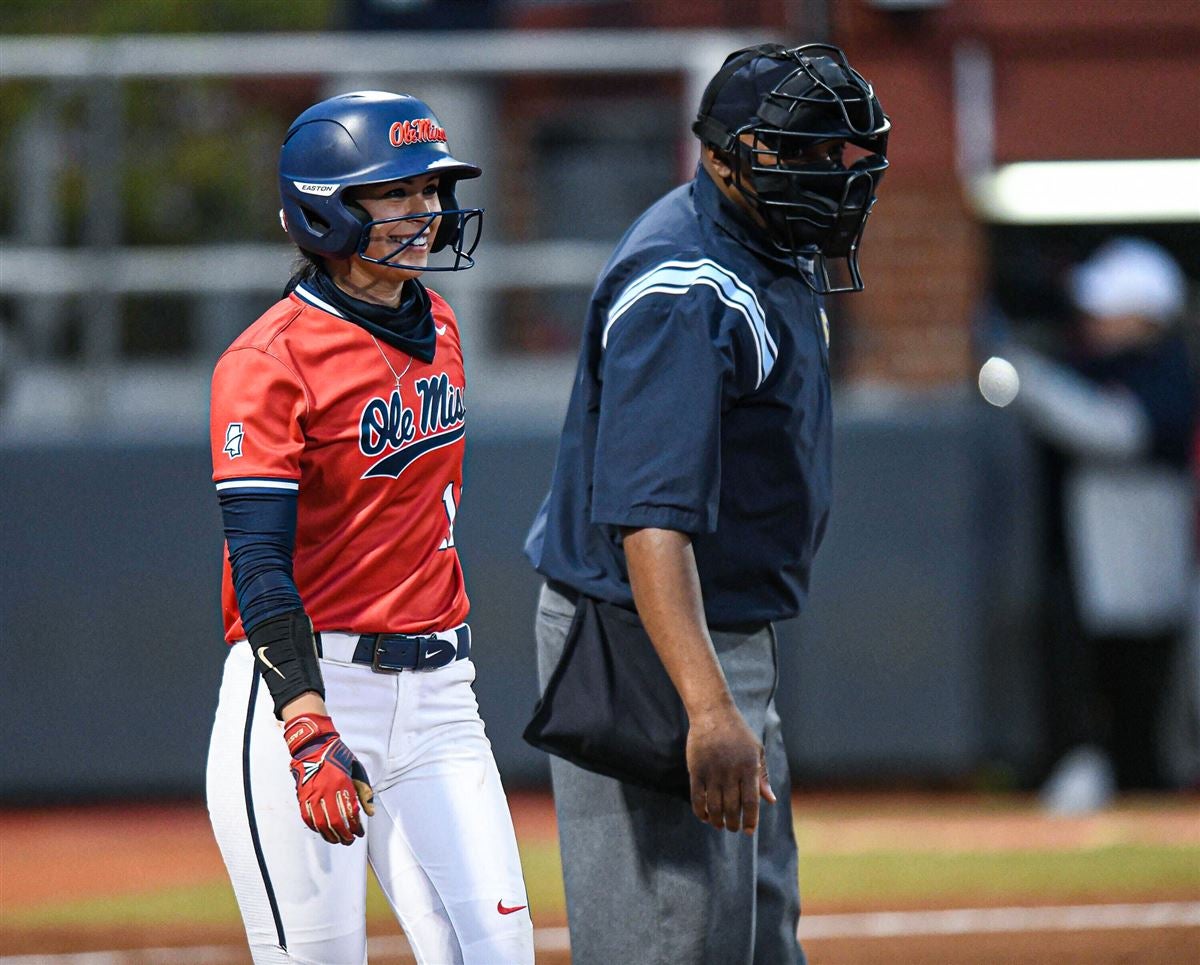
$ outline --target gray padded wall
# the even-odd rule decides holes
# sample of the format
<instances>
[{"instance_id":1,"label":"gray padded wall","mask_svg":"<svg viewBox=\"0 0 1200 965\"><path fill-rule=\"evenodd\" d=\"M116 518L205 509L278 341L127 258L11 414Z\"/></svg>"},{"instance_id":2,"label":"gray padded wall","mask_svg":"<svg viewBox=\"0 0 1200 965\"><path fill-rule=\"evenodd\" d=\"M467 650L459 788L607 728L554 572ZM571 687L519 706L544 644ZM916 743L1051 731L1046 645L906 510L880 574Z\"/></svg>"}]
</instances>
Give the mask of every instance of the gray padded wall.
<instances>
[{"instance_id":1,"label":"gray padded wall","mask_svg":"<svg viewBox=\"0 0 1200 965\"><path fill-rule=\"evenodd\" d=\"M219 581L221 561L219 517L204 446L92 445L0 449L0 555L5 569L0 584L0 635L4 652L2 793L6 797L55 793L66 795L196 791L202 787L204 758L220 674Z\"/></svg>"},{"instance_id":2,"label":"gray padded wall","mask_svg":"<svg viewBox=\"0 0 1200 965\"><path fill-rule=\"evenodd\" d=\"M996 429L1006 424L962 401L947 400L875 414L845 411L837 426L835 516L816 568L810 612L782 630L783 670L778 700L799 778L954 777L997 757L1020 765L1036 748L1027 635L1023 633L1031 559L1015 438ZM3 726L2 797L196 793L202 789L204 757L223 657L219 617L220 527L205 445L0 445L0 560L0 635L6 656L0 720ZM519 738L536 697L532 621L538 581L520 554L524 533L550 479L555 439L477 434L469 446L464 497L456 528L473 606L479 700L502 772L511 784L545 782L546 761Z\"/></svg>"},{"instance_id":3,"label":"gray padded wall","mask_svg":"<svg viewBox=\"0 0 1200 965\"><path fill-rule=\"evenodd\" d=\"M1024 472L1018 435L1010 431L1011 422L975 405L942 402L854 415L840 422L835 444L835 503L827 539L818 556L807 612L780 628L782 660L777 702L788 736L790 756L801 778L871 780L959 777L988 762L1016 770L1037 749L1028 615L1032 525L1027 488L1014 483L1013 472Z\"/></svg>"}]
</instances>

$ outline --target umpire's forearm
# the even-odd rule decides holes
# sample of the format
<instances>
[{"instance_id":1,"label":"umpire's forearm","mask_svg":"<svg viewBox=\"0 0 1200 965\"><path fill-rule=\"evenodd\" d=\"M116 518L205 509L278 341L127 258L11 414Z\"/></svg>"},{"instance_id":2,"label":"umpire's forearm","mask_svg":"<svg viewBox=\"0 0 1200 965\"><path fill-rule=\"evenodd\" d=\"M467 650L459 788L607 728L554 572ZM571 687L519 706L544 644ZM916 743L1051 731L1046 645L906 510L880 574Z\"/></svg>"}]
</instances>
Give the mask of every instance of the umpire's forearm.
<instances>
[{"instance_id":1,"label":"umpire's forearm","mask_svg":"<svg viewBox=\"0 0 1200 965\"><path fill-rule=\"evenodd\" d=\"M623 541L632 591L640 618L692 721L708 713L733 708L733 701L708 633L698 575L690 536L671 530L645 528L625 531Z\"/></svg>"}]
</instances>

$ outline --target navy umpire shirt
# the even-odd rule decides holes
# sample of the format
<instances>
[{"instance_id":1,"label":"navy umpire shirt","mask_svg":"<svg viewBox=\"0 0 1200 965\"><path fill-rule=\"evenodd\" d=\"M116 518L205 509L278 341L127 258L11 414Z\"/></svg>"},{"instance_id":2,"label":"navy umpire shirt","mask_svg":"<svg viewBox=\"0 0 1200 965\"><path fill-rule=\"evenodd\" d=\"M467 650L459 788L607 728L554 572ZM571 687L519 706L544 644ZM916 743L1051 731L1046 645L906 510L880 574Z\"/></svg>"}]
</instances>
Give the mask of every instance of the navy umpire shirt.
<instances>
[{"instance_id":1,"label":"navy umpire shirt","mask_svg":"<svg viewBox=\"0 0 1200 965\"><path fill-rule=\"evenodd\" d=\"M694 180L665 195L633 224L606 265L590 302L581 354L550 489L527 538L525 552L542 575L588 595L633 609L620 528L666 528L691 534L708 623L715 628L772 621L797 615L806 597L812 560L825 529L831 496L831 408L826 317L821 302L790 261L773 256L754 228L699 168Z\"/></svg>"}]
</instances>

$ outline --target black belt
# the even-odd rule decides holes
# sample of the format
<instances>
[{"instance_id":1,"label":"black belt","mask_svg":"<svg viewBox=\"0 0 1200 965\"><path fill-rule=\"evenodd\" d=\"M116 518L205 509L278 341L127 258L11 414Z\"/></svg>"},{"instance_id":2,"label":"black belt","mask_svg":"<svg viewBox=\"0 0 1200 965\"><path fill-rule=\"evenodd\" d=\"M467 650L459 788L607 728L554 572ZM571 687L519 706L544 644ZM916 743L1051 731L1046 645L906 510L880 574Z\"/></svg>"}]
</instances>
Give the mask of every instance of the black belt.
<instances>
[{"instance_id":1,"label":"black belt","mask_svg":"<svg viewBox=\"0 0 1200 965\"><path fill-rule=\"evenodd\" d=\"M735 633L749 636L767 629L771 625L769 621L751 621L749 622L737 622L717 624L708 623L710 631ZM575 588L555 580L547 578L545 582L547 588L568 600L574 606L578 606L579 601L583 594Z\"/></svg>"},{"instance_id":2,"label":"black belt","mask_svg":"<svg viewBox=\"0 0 1200 965\"><path fill-rule=\"evenodd\" d=\"M552 591L565 598L573 605L577 606L581 595L577 589L553 579L546 579L546 586Z\"/></svg>"},{"instance_id":3,"label":"black belt","mask_svg":"<svg viewBox=\"0 0 1200 965\"><path fill-rule=\"evenodd\" d=\"M352 658L353 662L370 665L375 671L424 671L436 669L469 657L471 646L470 627L464 624L453 631L454 641L433 635L381 634L366 634L360 636Z\"/></svg>"}]
</instances>

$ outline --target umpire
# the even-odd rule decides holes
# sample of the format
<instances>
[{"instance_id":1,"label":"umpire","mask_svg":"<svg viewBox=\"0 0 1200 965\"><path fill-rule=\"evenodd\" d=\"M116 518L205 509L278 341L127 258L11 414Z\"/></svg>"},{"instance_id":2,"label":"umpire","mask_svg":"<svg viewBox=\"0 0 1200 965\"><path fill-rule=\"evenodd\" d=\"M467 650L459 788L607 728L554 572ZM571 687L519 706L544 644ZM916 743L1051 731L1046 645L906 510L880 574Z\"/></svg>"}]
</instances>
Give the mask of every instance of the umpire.
<instances>
[{"instance_id":1,"label":"umpire","mask_svg":"<svg viewBox=\"0 0 1200 965\"><path fill-rule=\"evenodd\" d=\"M590 598L636 612L686 709L686 758L692 803L627 783L551 758L574 963L581 965L620 963L799 963L805 960L796 937L800 909L787 763L774 701L778 660L772 621L794 617L804 605L813 557L825 530L831 494L831 405L824 293L862 289L857 250L884 169L889 122L870 86L836 47L814 44L791 49L764 44L734 52L706 87L694 129L703 146L695 178L661 198L633 224L606 265L590 302L579 363L550 491L529 534L525 552L545 579L536 619L542 686L557 665L580 601Z\"/></svg>"}]
</instances>

